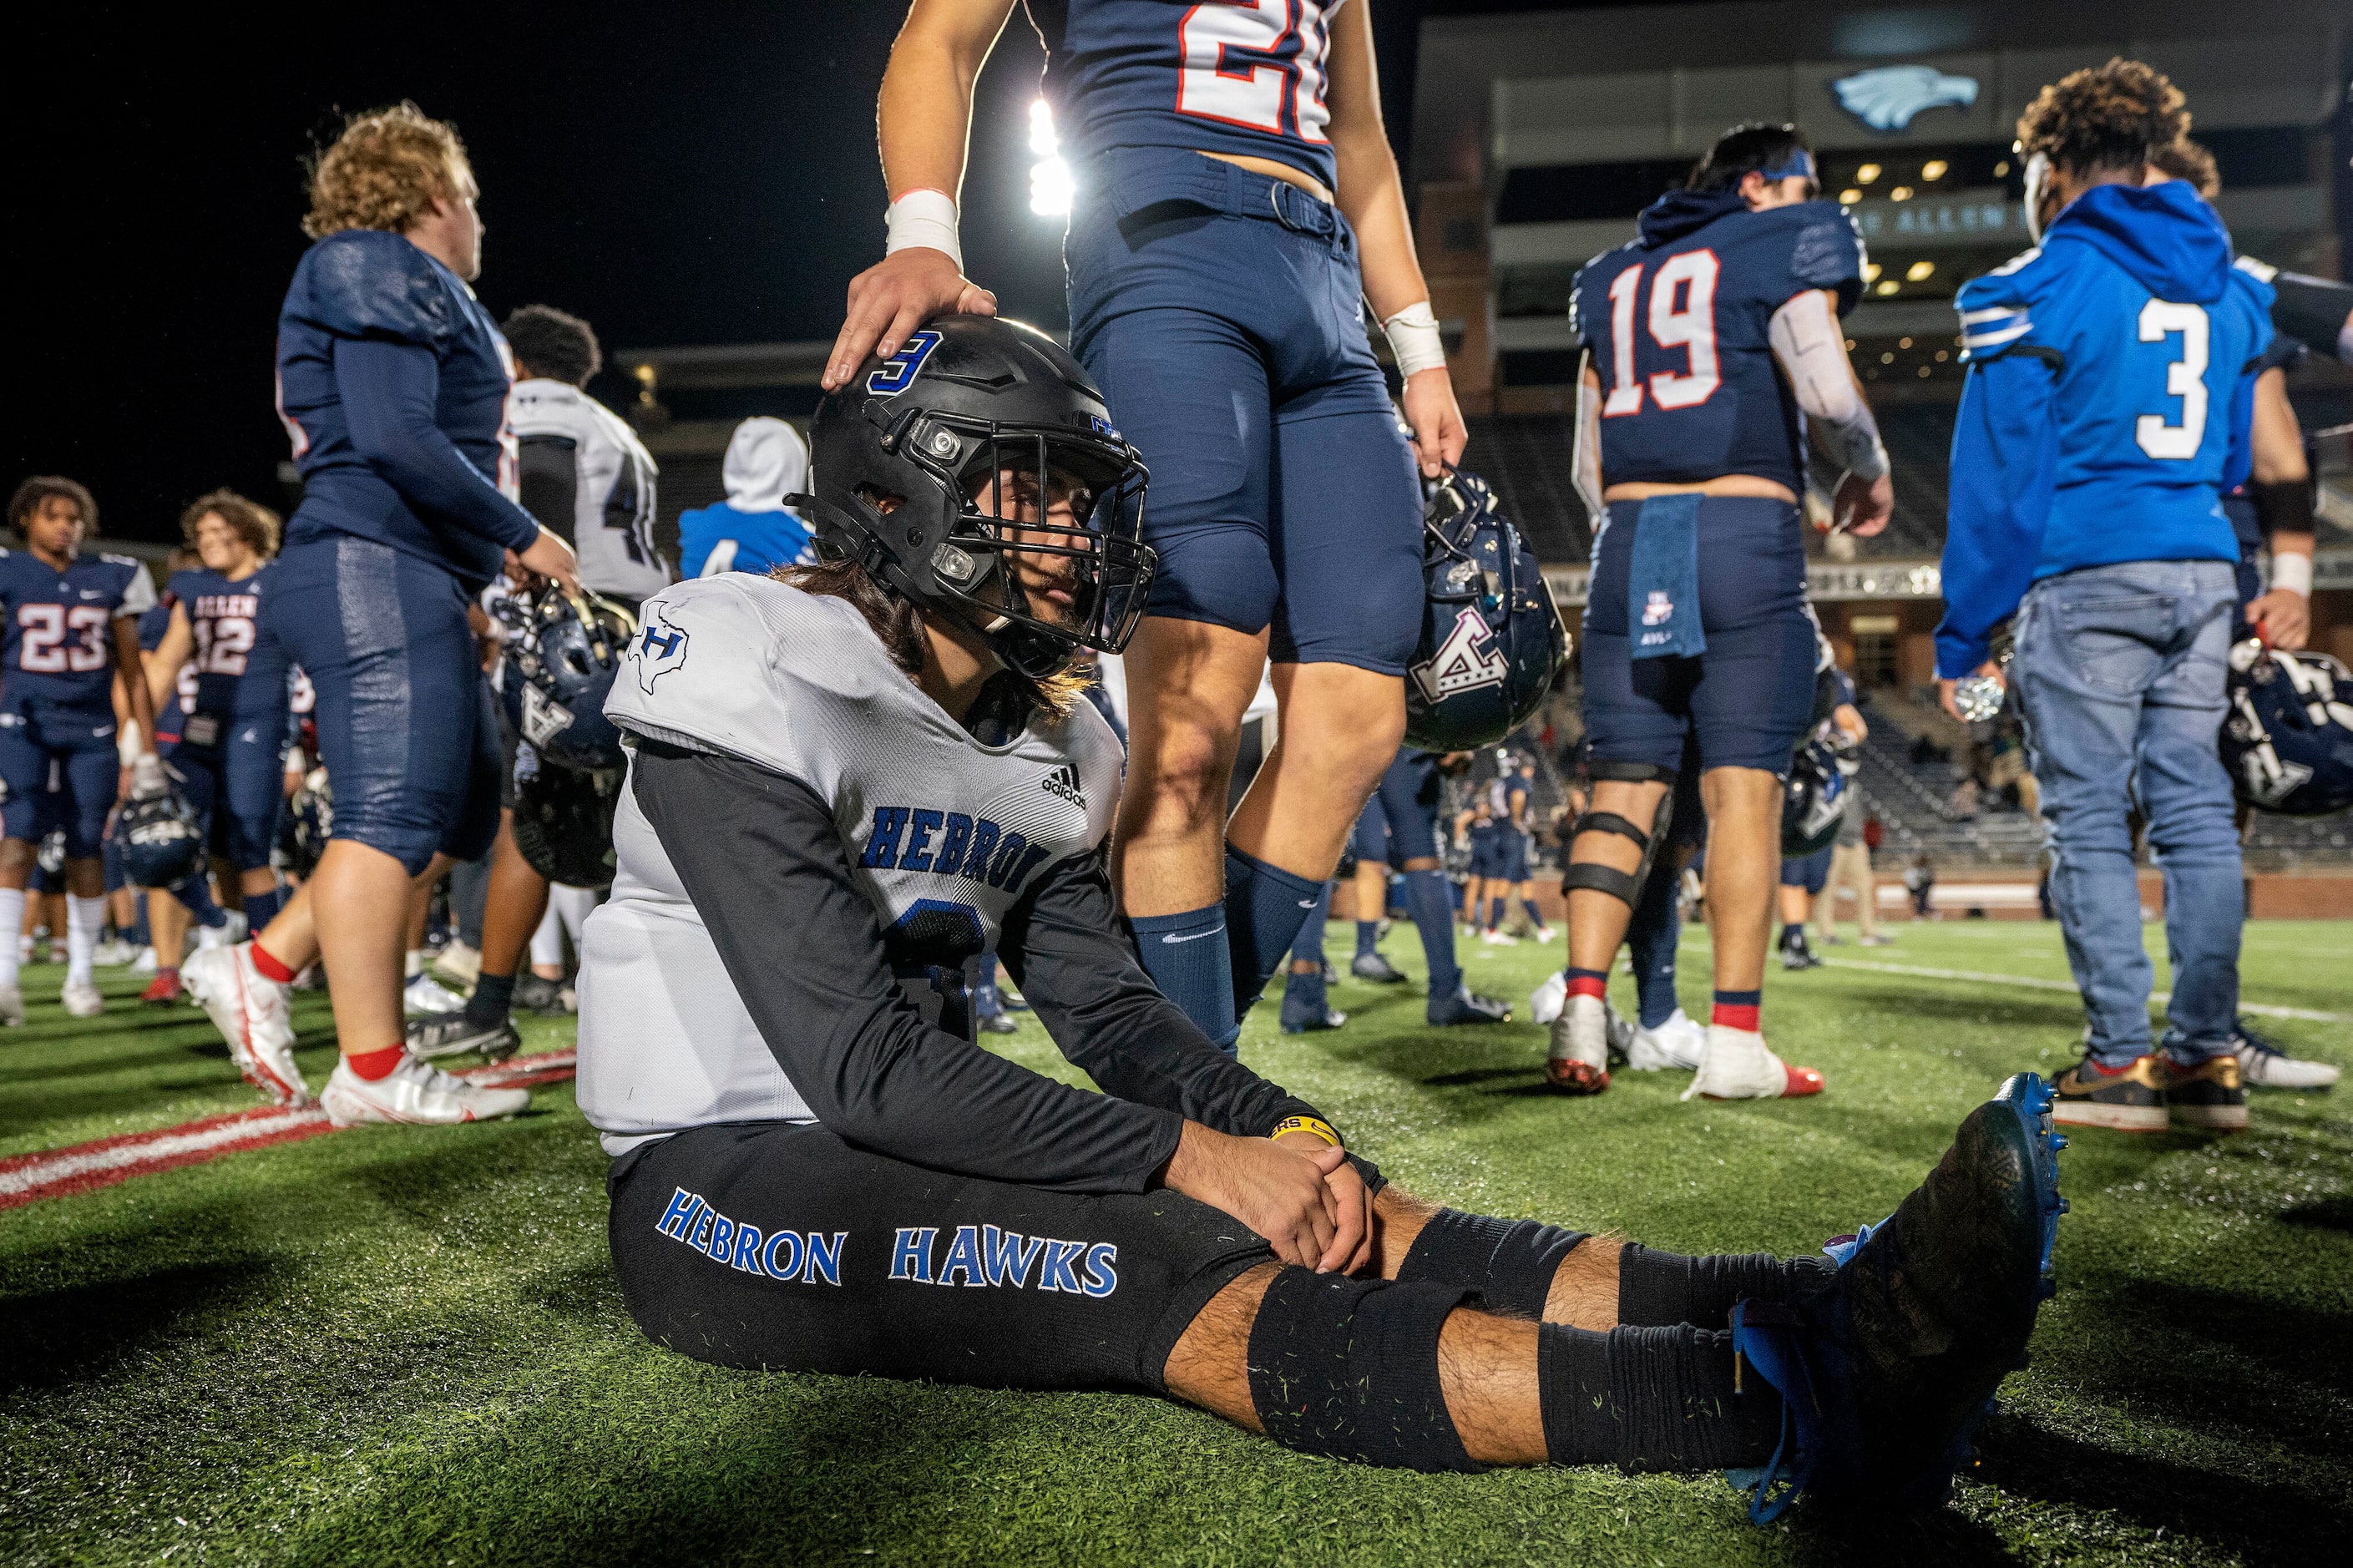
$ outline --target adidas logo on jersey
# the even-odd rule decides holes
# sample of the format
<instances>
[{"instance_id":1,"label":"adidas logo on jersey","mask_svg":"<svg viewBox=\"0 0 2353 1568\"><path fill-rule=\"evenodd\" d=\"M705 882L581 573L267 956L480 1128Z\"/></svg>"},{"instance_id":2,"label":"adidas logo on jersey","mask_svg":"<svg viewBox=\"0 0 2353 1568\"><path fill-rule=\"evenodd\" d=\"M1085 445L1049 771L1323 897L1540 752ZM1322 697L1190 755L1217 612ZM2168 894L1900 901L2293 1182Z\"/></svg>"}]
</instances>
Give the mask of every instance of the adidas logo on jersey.
<instances>
[{"instance_id":1,"label":"adidas logo on jersey","mask_svg":"<svg viewBox=\"0 0 2353 1568\"><path fill-rule=\"evenodd\" d=\"M1047 775L1040 784L1044 791L1075 805L1083 811L1088 805L1075 764L1064 763Z\"/></svg>"}]
</instances>

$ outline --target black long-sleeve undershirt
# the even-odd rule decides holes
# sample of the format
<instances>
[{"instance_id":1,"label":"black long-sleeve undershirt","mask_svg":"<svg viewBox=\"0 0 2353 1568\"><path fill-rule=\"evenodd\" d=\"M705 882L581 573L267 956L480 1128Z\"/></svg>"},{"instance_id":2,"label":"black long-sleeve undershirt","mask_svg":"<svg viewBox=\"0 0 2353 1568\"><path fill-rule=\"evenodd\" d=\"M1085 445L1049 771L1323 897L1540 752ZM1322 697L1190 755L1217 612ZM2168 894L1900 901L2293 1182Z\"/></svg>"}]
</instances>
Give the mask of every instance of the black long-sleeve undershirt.
<instances>
[{"instance_id":1,"label":"black long-sleeve undershirt","mask_svg":"<svg viewBox=\"0 0 2353 1568\"><path fill-rule=\"evenodd\" d=\"M1122 937L1099 856L1062 864L1044 875L1008 920L1000 953L1067 1058L1109 1091L1100 1096L1051 1080L928 1025L891 974L876 910L853 879L849 856L826 803L802 783L746 762L641 742L632 772L633 791L770 1051L820 1122L852 1144L933 1168L1059 1191L1138 1192L1150 1186L1175 1151L1184 1119L1241 1136L1264 1136L1282 1116L1314 1111L1224 1056L1149 984Z\"/></svg>"}]
</instances>

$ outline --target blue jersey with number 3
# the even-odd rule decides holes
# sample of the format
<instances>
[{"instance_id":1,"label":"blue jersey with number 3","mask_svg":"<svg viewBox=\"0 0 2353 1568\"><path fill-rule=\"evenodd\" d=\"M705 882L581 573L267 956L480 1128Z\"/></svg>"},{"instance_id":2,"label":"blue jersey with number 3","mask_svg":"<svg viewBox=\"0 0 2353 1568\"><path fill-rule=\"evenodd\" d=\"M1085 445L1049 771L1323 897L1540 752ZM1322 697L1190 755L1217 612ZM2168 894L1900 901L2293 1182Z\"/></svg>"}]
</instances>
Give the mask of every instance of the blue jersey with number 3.
<instances>
[{"instance_id":1,"label":"blue jersey with number 3","mask_svg":"<svg viewBox=\"0 0 2353 1568\"><path fill-rule=\"evenodd\" d=\"M1331 27L1345 0L1228 0L1189 5L1178 0L1028 0L1029 12L1050 54L1043 89L1074 163L1114 147L1154 146L1264 158L1285 163L1333 190L1337 184L1326 98Z\"/></svg>"},{"instance_id":2,"label":"blue jersey with number 3","mask_svg":"<svg viewBox=\"0 0 2353 1568\"><path fill-rule=\"evenodd\" d=\"M119 616L139 617L157 603L153 587L142 565L132 557L111 554L77 554L61 573L27 552L0 550L0 614L5 614L5 650L0 650L0 701L9 713L25 714L32 705L112 716L113 647L112 621Z\"/></svg>"},{"instance_id":3,"label":"blue jersey with number 3","mask_svg":"<svg viewBox=\"0 0 2353 1568\"><path fill-rule=\"evenodd\" d=\"M1638 240L1596 258L1579 271L1573 287L1570 316L1601 380L1601 466L1604 483L1694 483L1735 473L1767 479L1803 494L1802 418L1773 360L1767 331L1775 311L1809 289L1834 291L1841 312L1854 302L1862 285L1863 246L1845 209L1822 201L1751 211L1736 192L1673 191L1642 213Z\"/></svg>"},{"instance_id":4,"label":"blue jersey with number 3","mask_svg":"<svg viewBox=\"0 0 2353 1568\"><path fill-rule=\"evenodd\" d=\"M2084 567L2138 561L2238 559L2239 549L2219 499L2245 383L2273 339L2270 286L2232 263L2230 237L2212 210L2182 181L2148 187L2098 184L2071 204L2051 225L2041 246L1964 286L1957 296L1968 374L1956 426L1943 580L1948 612L1938 637L1939 675L1960 676L1982 662L1989 629L2012 612L2032 582Z\"/></svg>"}]
</instances>

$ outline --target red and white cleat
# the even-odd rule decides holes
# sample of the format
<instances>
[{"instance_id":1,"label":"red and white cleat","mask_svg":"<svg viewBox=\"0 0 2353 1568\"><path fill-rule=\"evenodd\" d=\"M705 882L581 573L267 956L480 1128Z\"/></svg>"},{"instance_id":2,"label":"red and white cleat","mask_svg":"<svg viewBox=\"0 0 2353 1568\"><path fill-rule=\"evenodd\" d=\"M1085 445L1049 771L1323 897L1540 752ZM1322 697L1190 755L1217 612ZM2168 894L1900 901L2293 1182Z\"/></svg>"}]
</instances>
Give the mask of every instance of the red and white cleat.
<instances>
[{"instance_id":1,"label":"red and white cleat","mask_svg":"<svg viewBox=\"0 0 2353 1568\"><path fill-rule=\"evenodd\" d=\"M1821 1092L1825 1082L1818 1069L1789 1066L1765 1046L1761 1034L1713 1024L1708 1027L1706 1045L1693 1082L1680 1098L1686 1100L1695 1097L1722 1100L1808 1097Z\"/></svg>"},{"instance_id":2,"label":"red and white cleat","mask_svg":"<svg viewBox=\"0 0 2353 1568\"><path fill-rule=\"evenodd\" d=\"M206 1012L228 1045L242 1076L282 1105L305 1105L313 1099L292 1056L295 1040L290 1012L290 987L262 975L253 963L251 942L201 950L186 958L180 975L188 992Z\"/></svg>"},{"instance_id":3,"label":"red and white cleat","mask_svg":"<svg viewBox=\"0 0 2353 1568\"><path fill-rule=\"evenodd\" d=\"M1609 1087L1609 1012L1602 998L1591 995L1569 995L1550 1026L1550 1043L1546 1066L1547 1081L1556 1092L1586 1096L1601 1093Z\"/></svg>"},{"instance_id":4,"label":"red and white cleat","mask_svg":"<svg viewBox=\"0 0 2353 1568\"><path fill-rule=\"evenodd\" d=\"M336 1127L349 1127L364 1123L452 1124L509 1117L529 1107L529 1090L480 1088L442 1072L416 1057L405 1054L398 1067L380 1079L364 1079L352 1070L347 1060L338 1062L320 1102Z\"/></svg>"}]
</instances>

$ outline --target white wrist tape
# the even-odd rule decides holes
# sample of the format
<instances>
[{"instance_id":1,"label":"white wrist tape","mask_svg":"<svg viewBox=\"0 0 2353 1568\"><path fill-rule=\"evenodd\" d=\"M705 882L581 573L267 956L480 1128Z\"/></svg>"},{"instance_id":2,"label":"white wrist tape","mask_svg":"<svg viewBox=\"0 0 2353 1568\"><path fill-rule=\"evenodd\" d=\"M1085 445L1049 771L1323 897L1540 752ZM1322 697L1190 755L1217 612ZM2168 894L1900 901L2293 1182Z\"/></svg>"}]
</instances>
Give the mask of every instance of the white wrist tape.
<instances>
[{"instance_id":1,"label":"white wrist tape","mask_svg":"<svg viewBox=\"0 0 2353 1568\"><path fill-rule=\"evenodd\" d=\"M135 721L125 720L122 724L118 742L118 754L121 764L130 766L145 752L139 725Z\"/></svg>"},{"instance_id":2,"label":"white wrist tape","mask_svg":"<svg viewBox=\"0 0 2353 1568\"><path fill-rule=\"evenodd\" d=\"M920 188L903 194L890 204L886 213L886 256L916 246L944 251L962 270L956 205L952 197L937 190Z\"/></svg>"},{"instance_id":3,"label":"white wrist tape","mask_svg":"<svg viewBox=\"0 0 2353 1568\"><path fill-rule=\"evenodd\" d=\"M1439 326L1428 300L1411 305L1381 321L1401 376L1409 378L1421 370L1445 367L1446 358Z\"/></svg>"},{"instance_id":4,"label":"white wrist tape","mask_svg":"<svg viewBox=\"0 0 2353 1568\"><path fill-rule=\"evenodd\" d=\"M2272 590L2293 592L2308 597L2311 594L2314 577L2314 563L2312 555L2292 552L2280 552L2273 553L2270 563L2270 586Z\"/></svg>"},{"instance_id":5,"label":"white wrist tape","mask_svg":"<svg viewBox=\"0 0 2353 1568\"><path fill-rule=\"evenodd\" d=\"M1889 461L1871 412L1856 386L1841 330L1821 291L1810 289L1787 301L1769 320L1768 341L1807 418L1828 429L1831 445L1846 468L1857 477L1871 481L1889 472Z\"/></svg>"}]
</instances>

